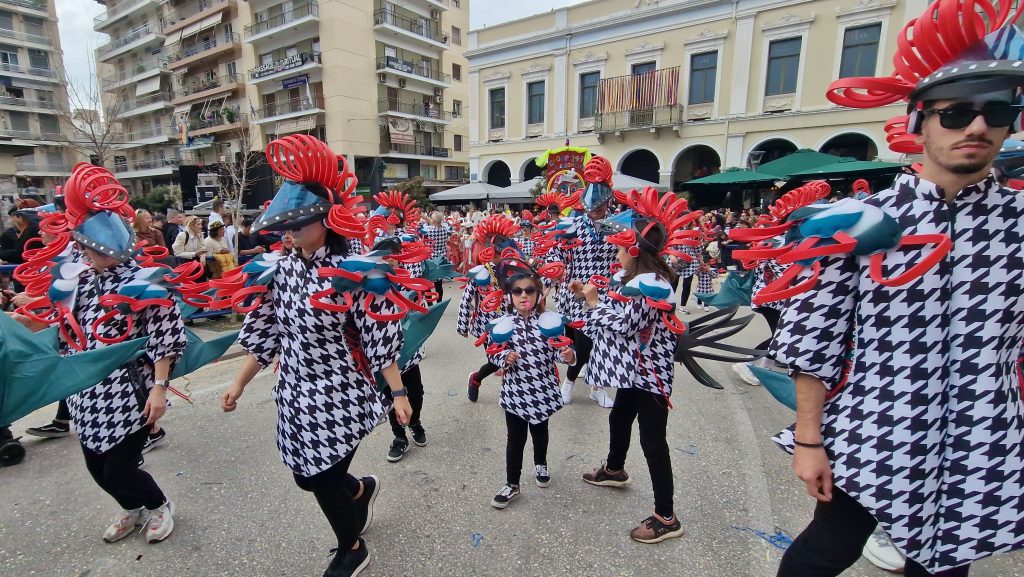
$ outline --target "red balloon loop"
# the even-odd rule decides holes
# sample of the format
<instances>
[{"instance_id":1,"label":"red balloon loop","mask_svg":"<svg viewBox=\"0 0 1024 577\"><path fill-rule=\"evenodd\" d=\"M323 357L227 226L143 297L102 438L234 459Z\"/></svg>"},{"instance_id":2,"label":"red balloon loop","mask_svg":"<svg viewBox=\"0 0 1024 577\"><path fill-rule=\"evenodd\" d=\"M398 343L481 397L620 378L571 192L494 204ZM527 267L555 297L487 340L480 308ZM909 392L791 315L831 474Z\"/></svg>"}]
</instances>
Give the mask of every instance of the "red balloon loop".
<instances>
[{"instance_id":1,"label":"red balloon loop","mask_svg":"<svg viewBox=\"0 0 1024 577\"><path fill-rule=\"evenodd\" d=\"M113 344L123 342L131 332L134 326L134 320L132 315L122 315L116 308L104 314L93 323L91 328L94 338L98 341L104 344ZM118 316L123 316L126 320L126 327L123 332L113 337L106 337L102 335L102 327Z\"/></svg>"},{"instance_id":2,"label":"red balloon loop","mask_svg":"<svg viewBox=\"0 0 1024 577\"><path fill-rule=\"evenodd\" d=\"M577 320L570 322L566 323L566 326L570 327L577 330L581 329L586 325L585 321L581 320Z\"/></svg>"},{"instance_id":3,"label":"red balloon loop","mask_svg":"<svg viewBox=\"0 0 1024 577\"><path fill-rule=\"evenodd\" d=\"M604 276L600 275L592 275L588 281L589 284L591 284L600 289L607 289L610 285L610 281L609 277Z\"/></svg>"},{"instance_id":4,"label":"red balloon loop","mask_svg":"<svg viewBox=\"0 0 1024 577\"><path fill-rule=\"evenodd\" d=\"M485 348L486 354L490 356L498 355L506 349L506 344L491 344Z\"/></svg>"},{"instance_id":5,"label":"red balloon loop","mask_svg":"<svg viewBox=\"0 0 1024 577\"><path fill-rule=\"evenodd\" d=\"M262 296L268 291L268 286L256 285L255 286L243 288L234 293L231 298L230 303L234 311L240 314L247 314L257 308L262 304L263 300ZM242 304L251 296L256 296L249 305Z\"/></svg>"},{"instance_id":6,"label":"red balloon loop","mask_svg":"<svg viewBox=\"0 0 1024 577\"><path fill-rule=\"evenodd\" d=\"M884 276L883 269L885 253L872 255L870 263L870 274L872 279L882 285L892 287L902 286L922 276L940 262L952 250L953 242L949 237L943 234L925 234L921 235L907 235L901 239L899 247L906 247L925 246L931 244L937 245L926 257L903 273L895 277L888 278Z\"/></svg>"},{"instance_id":7,"label":"red balloon loop","mask_svg":"<svg viewBox=\"0 0 1024 577\"><path fill-rule=\"evenodd\" d=\"M402 303L392 300L395 304L399 306L401 310L397 313L389 314L377 313L372 310L371 305L376 296L371 294L367 294L364 300L364 308L368 317L378 322L392 322L400 320L409 310L403 306Z\"/></svg>"},{"instance_id":8,"label":"red balloon loop","mask_svg":"<svg viewBox=\"0 0 1024 577\"><path fill-rule=\"evenodd\" d=\"M632 299L619 293L616 291L608 290L607 294L609 297L619 302L630 302Z\"/></svg>"},{"instance_id":9,"label":"red balloon loop","mask_svg":"<svg viewBox=\"0 0 1024 577\"><path fill-rule=\"evenodd\" d=\"M758 305L787 299L812 289L818 279L820 272L820 261L815 261L811 266L812 276L805 281L796 285L790 283L807 267L797 264L793 264L775 280L768 284L752 299L752 303Z\"/></svg>"},{"instance_id":10,"label":"red balloon loop","mask_svg":"<svg viewBox=\"0 0 1024 577\"><path fill-rule=\"evenodd\" d=\"M487 339L487 333L485 332L478 337L474 343L474 347L479 347L485 343Z\"/></svg>"},{"instance_id":11,"label":"red balloon loop","mask_svg":"<svg viewBox=\"0 0 1024 577\"><path fill-rule=\"evenodd\" d=\"M677 335L685 333L687 329L686 324L673 313L665 312L662 315L662 319L669 331Z\"/></svg>"},{"instance_id":12,"label":"red balloon loop","mask_svg":"<svg viewBox=\"0 0 1024 577\"><path fill-rule=\"evenodd\" d=\"M653 299L649 297L645 297L645 301L647 305L655 309L662 311L671 311L674 309L674 305L672 303L665 301Z\"/></svg>"},{"instance_id":13,"label":"red balloon loop","mask_svg":"<svg viewBox=\"0 0 1024 577\"><path fill-rule=\"evenodd\" d=\"M840 231L834 234L832 238L836 244L815 246L823 240L815 237L808 238L798 245L776 259L779 264L786 264L806 260L851 252L856 246L856 240L845 233Z\"/></svg>"},{"instance_id":14,"label":"red balloon loop","mask_svg":"<svg viewBox=\"0 0 1024 577\"><path fill-rule=\"evenodd\" d=\"M349 311L353 303L353 297L348 293L338 293L332 288L314 292L310 297L311 306L318 309L338 313L345 313ZM339 304L322 300L338 294L345 300L345 304Z\"/></svg>"},{"instance_id":15,"label":"red balloon loop","mask_svg":"<svg viewBox=\"0 0 1024 577\"><path fill-rule=\"evenodd\" d=\"M548 340L548 344L556 348L564 348L572 345L573 343L572 339L562 334L561 336L549 338Z\"/></svg>"},{"instance_id":16,"label":"red balloon loop","mask_svg":"<svg viewBox=\"0 0 1024 577\"><path fill-rule=\"evenodd\" d=\"M392 302L399 306L402 311L407 312L411 311L422 313L427 313L427 308L418 303L411 300L404 296L401 292L395 291L389 291L387 298Z\"/></svg>"}]
</instances>

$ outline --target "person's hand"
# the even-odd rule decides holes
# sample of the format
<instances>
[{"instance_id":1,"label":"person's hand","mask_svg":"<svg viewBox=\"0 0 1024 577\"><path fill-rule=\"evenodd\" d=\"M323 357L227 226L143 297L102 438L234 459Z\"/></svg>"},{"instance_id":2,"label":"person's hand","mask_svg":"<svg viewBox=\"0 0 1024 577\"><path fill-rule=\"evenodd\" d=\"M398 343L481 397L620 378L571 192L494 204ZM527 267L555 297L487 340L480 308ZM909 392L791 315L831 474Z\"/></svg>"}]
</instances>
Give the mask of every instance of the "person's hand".
<instances>
[{"instance_id":1,"label":"person's hand","mask_svg":"<svg viewBox=\"0 0 1024 577\"><path fill-rule=\"evenodd\" d=\"M222 249L216 254L230 254L230 250L226 249Z\"/></svg>"},{"instance_id":2,"label":"person's hand","mask_svg":"<svg viewBox=\"0 0 1024 577\"><path fill-rule=\"evenodd\" d=\"M164 387L160 386L154 386L151 390L143 411L143 415L147 420L145 425L150 426L157 422L166 412L166 392Z\"/></svg>"},{"instance_id":3,"label":"person's hand","mask_svg":"<svg viewBox=\"0 0 1024 577\"><path fill-rule=\"evenodd\" d=\"M404 426L409 423L413 412L409 400L407 396L402 396L398 397L395 397L393 401L393 409L400 424Z\"/></svg>"},{"instance_id":4,"label":"person's hand","mask_svg":"<svg viewBox=\"0 0 1024 577\"><path fill-rule=\"evenodd\" d=\"M34 298L25 293L19 293L14 295L11 299L12 304L17 307L22 307L29 304L34 300Z\"/></svg>"},{"instance_id":5,"label":"person's hand","mask_svg":"<svg viewBox=\"0 0 1024 577\"><path fill-rule=\"evenodd\" d=\"M795 446L792 466L797 477L805 483L808 494L822 502L830 502L832 498L833 477L827 454L823 448L810 448Z\"/></svg>"},{"instance_id":6,"label":"person's hand","mask_svg":"<svg viewBox=\"0 0 1024 577\"><path fill-rule=\"evenodd\" d=\"M574 365L576 360L575 351L571 348L567 347L560 350L560 356L563 362L568 365Z\"/></svg>"},{"instance_id":7,"label":"person's hand","mask_svg":"<svg viewBox=\"0 0 1024 577\"><path fill-rule=\"evenodd\" d=\"M222 410L225 412L231 412L237 408L237 402L244 392L244 387L236 383L230 386L221 396L221 400Z\"/></svg>"},{"instance_id":8,"label":"person's hand","mask_svg":"<svg viewBox=\"0 0 1024 577\"><path fill-rule=\"evenodd\" d=\"M588 283L582 287L580 293L589 306L594 307L600 302L598 289L595 285Z\"/></svg>"},{"instance_id":9,"label":"person's hand","mask_svg":"<svg viewBox=\"0 0 1024 577\"><path fill-rule=\"evenodd\" d=\"M505 362L506 366L512 366L518 361L520 357L516 351L511 351L506 357Z\"/></svg>"},{"instance_id":10,"label":"person's hand","mask_svg":"<svg viewBox=\"0 0 1024 577\"><path fill-rule=\"evenodd\" d=\"M258 255L259 254L264 253L266 252L266 248L260 245L258 245L255 249Z\"/></svg>"},{"instance_id":11,"label":"person's hand","mask_svg":"<svg viewBox=\"0 0 1024 577\"><path fill-rule=\"evenodd\" d=\"M576 298L583 299L585 298L582 291L583 291L584 285L580 280L574 280L569 283L567 288L571 291Z\"/></svg>"}]
</instances>

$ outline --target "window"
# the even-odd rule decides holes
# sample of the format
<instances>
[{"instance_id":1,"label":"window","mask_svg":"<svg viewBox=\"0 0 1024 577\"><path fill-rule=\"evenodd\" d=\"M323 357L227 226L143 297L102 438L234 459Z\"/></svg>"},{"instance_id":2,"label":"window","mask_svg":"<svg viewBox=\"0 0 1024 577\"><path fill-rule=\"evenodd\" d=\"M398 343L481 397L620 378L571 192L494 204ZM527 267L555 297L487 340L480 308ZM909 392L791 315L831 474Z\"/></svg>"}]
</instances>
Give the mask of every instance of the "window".
<instances>
[{"instance_id":1,"label":"window","mask_svg":"<svg viewBox=\"0 0 1024 577\"><path fill-rule=\"evenodd\" d=\"M463 151L463 136L456 134L454 137L454 151L460 152Z\"/></svg>"},{"instance_id":2,"label":"window","mask_svg":"<svg viewBox=\"0 0 1024 577\"><path fill-rule=\"evenodd\" d=\"M54 94L52 91L40 89L35 89L35 94L36 100L41 101L39 102L54 104Z\"/></svg>"},{"instance_id":3,"label":"window","mask_svg":"<svg viewBox=\"0 0 1024 577\"><path fill-rule=\"evenodd\" d=\"M718 51L691 55L690 69L689 104L713 103L715 95L716 74Z\"/></svg>"},{"instance_id":4,"label":"window","mask_svg":"<svg viewBox=\"0 0 1024 577\"><path fill-rule=\"evenodd\" d=\"M64 165L64 161L62 152L58 150L59 151L47 150L46 153L47 165L51 167L60 167Z\"/></svg>"},{"instance_id":5,"label":"window","mask_svg":"<svg viewBox=\"0 0 1024 577\"><path fill-rule=\"evenodd\" d=\"M462 115L462 102L458 100L453 100L452 105L452 114L453 118L460 118Z\"/></svg>"},{"instance_id":6,"label":"window","mask_svg":"<svg viewBox=\"0 0 1024 577\"><path fill-rule=\"evenodd\" d=\"M452 76L453 80L458 81L462 81L461 70L461 65L452 63Z\"/></svg>"},{"instance_id":7,"label":"window","mask_svg":"<svg viewBox=\"0 0 1024 577\"><path fill-rule=\"evenodd\" d=\"M459 8L460 6L460 0L451 0L451 6L455 8Z\"/></svg>"},{"instance_id":8,"label":"window","mask_svg":"<svg viewBox=\"0 0 1024 577\"><path fill-rule=\"evenodd\" d=\"M23 112L10 111L8 113L11 129L16 131L27 132L29 131L29 126L28 115Z\"/></svg>"},{"instance_id":9,"label":"window","mask_svg":"<svg viewBox=\"0 0 1024 577\"><path fill-rule=\"evenodd\" d=\"M38 117L41 130L42 133L47 134L60 134L60 128L57 116L40 114Z\"/></svg>"},{"instance_id":10,"label":"window","mask_svg":"<svg viewBox=\"0 0 1024 577\"><path fill-rule=\"evenodd\" d=\"M875 71L881 28L881 23L845 29L839 77L841 78L852 77L873 76Z\"/></svg>"},{"instance_id":11,"label":"window","mask_svg":"<svg viewBox=\"0 0 1024 577\"><path fill-rule=\"evenodd\" d=\"M458 166L445 166L445 181L460 181L464 180L464 167Z\"/></svg>"},{"instance_id":12,"label":"window","mask_svg":"<svg viewBox=\"0 0 1024 577\"><path fill-rule=\"evenodd\" d=\"M545 81L527 83L528 105L528 124L538 124L544 122Z\"/></svg>"},{"instance_id":13,"label":"window","mask_svg":"<svg viewBox=\"0 0 1024 577\"><path fill-rule=\"evenodd\" d=\"M437 167L434 165L430 165L422 164L421 167L421 172L420 176L427 180L437 180Z\"/></svg>"},{"instance_id":14,"label":"window","mask_svg":"<svg viewBox=\"0 0 1024 577\"><path fill-rule=\"evenodd\" d=\"M802 38L798 37L781 40L772 41L769 46L766 87L765 95L769 96L773 95L795 93L796 89Z\"/></svg>"},{"instance_id":15,"label":"window","mask_svg":"<svg viewBox=\"0 0 1024 577\"><path fill-rule=\"evenodd\" d=\"M632 65L632 75L638 75L647 73L655 71L656 63L654 62L646 62Z\"/></svg>"},{"instance_id":16,"label":"window","mask_svg":"<svg viewBox=\"0 0 1024 577\"><path fill-rule=\"evenodd\" d=\"M10 31L14 31L13 18L13 14L5 12L0 12L0 29Z\"/></svg>"},{"instance_id":17,"label":"window","mask_svg":"<svg viewBox=\"0 0 1024 577\"><path fill-rule=\"evenodd\" d=\"M31 17L27 16L23 16L23 25L26 32L33 35L42 37L46 37L43 20L40 18Z\"/></svg>"},{"instance_id":18,"label":"window","mask_svg":"<svg viewBox=\"0 0 1024 577\"><path fill-rule=\"evenodd\" d=\"M227 63L226 68L228 76L235 76L237 73L237 66L235 61Z\"/></svg>"},{"instance_id":19,"label":"window","mask_svg":"<svg viewBox=\"0 0 1024 577\"><path fill-rule=\"evenodd\" d=\"M505 128L505 88L490 89L489 95L490 103L490 129L501 129Z\"/></svg>"},{"instance_id":20,"label":"window","mask_svg":"<svg viewBox=\"0 0 1024 577\"><path fill-rule=\"evenodd\" d=\"M0 45L0 64L9 65L12 67L17 67L19 63L18 57L17 48L9 46Z\"/></svg>"},{"instance_id":21,"label":"window","mask_svg":"<svg viewBox=\"0 0 1024 577\"><path fill-rule=\"evenodd\" d=\"M579 118L591 118L595 116L597 111L597 102L598 86L600 79L600 72L590 72L581 74L580 73Z\"/></svg>"},{"instance_id":22,"label":"window","mask_svg":"<svg viewBox=\"0 0 1024 577\"><path fill-rule=\"evenodd\" d=\"M457 46L462 46L461 35L461 29L457 27L453 26L451 29L452 37L452 43Z\"/></svg>"}]
</instances>

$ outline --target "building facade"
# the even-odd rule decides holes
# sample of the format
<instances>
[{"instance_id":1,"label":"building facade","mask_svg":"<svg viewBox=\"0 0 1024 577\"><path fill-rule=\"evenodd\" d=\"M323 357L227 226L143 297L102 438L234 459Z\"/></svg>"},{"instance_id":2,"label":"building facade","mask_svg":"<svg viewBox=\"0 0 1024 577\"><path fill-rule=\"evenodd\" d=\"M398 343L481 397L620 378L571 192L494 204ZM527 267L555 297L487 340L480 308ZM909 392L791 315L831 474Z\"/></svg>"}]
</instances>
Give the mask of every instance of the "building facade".
<instances>
[{"instance_id":1,"label":"building facade","mask_svg":"<svg viewBox=\"0 0 1024 577\"><path fill-rule=\"evenodd\" d=\"M0 139L0 144L6 150L5 159L0 164L0 192L47 195L70 174L70 166L75 158L66 143L69 128L63 120L67 118L68 102L67 92L58 72L62 52L54 2L41 0L0 0Z\"/></svg>"},{"instance_id":2,"label":"building facade","mask_svg":"<svg viewBox=\"0 0 1024 577\"><path fill-rule=\"evenodd\" d=\"M865 110L840 109L824 97L831 80L848 76L872 76L892 73L890 57L902 24L925 9L924 0L684 0L668 2L641 0L596 0L469 33L471 178L503 186L541 174L532 160L546 149L561 146L566 140L609 158L616 171L678 189L683 182L729 167L746 167L751 159L764 163L801 148L866 159L895 157L885 146L884 121L905 111L900 104Z\"/></svg>"}]
</instances>

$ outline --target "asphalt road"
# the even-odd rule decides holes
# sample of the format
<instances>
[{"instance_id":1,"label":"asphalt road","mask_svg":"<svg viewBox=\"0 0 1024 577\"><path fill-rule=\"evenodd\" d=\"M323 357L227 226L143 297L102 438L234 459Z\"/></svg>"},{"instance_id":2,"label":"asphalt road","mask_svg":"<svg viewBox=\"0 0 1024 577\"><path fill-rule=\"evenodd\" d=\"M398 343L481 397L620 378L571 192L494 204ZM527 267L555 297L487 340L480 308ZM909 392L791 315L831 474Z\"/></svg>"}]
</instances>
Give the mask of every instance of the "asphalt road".
<instances>
[{"instance_id":1,"label":"asphalt road","mask_svg":"<svg viewBox=\"0 0 1024 577\"><path fill-rule=\"evenodd\" d=\"M687 532L683 538L652 546L631 542L627 532L654 509L645 461L635 438L627 464L634 485L622 490L593 487L582 482L581 474L600 464L607 450L607 411L588 400L586 386L577 386L573 403L552 417L548 464L554 481L547 490L536 487L530 478L531 448L527 447L522 496L504 512L491 508L490 499L504 483L504 419L497 403L498 377L488 378L475 405L465 399L465 375L484 361L483 352L455 334L453 305L430 342L422 369L427 391L423 414L429 445L412 449L400 463L390 465L384 458L392 438L388 426L381 427L360 445L352 470L356 475L376 473L383 483L374 523L366 537L373 560L364 575L424 577L557 576L773 576L782 551L764 538L780 530L794 537L808 523L814 503L790 471L790 458L770 441L770 436L791 423L793 414L760 389L743 384L725 365L708 365L728 387L721 392L700 386L678 365L668 432L676 483L676 510ZM119 508L89 478L76 439L26 440L28 456L20 466L0 470L0 575L60 577L178 576L187 577L321 576L335 541L312 496L296 488L275 447L275 408L269 393L276 377L266 370L253 381L234 414L221 413L218 397L240 365L238 358L213 364L191 377L194 407L177 402L162 422L169 433L166 443L146 456L146 467L176 504L175 533L165 542L149 546L140 534L111 545L100 538ZM973 577L1024 575L1024 555L1018 553L976 563ZM15 433L48 422L54 409L46 408L14 424ZM751 346L763 339L767 329L759 317L737 341ZM869 577L888 575L862 560L843 575Z\"/></svg>"}]
</instances>

